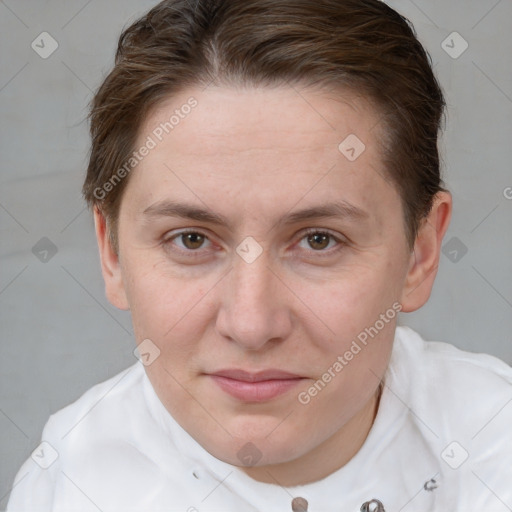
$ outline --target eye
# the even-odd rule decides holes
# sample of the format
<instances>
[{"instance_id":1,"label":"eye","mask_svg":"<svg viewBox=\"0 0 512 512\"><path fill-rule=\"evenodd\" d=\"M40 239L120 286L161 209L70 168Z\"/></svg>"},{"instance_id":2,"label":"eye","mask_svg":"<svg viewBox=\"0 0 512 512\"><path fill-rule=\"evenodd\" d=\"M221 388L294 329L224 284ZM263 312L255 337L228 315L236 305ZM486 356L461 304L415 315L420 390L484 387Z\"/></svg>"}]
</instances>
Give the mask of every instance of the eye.
<instances>
[{"instance_id":1,"label":"eye","mask_svg":"<svg viewBox=\"0 0 512 512\"><path fill-rule=\"evenodd\" d=\"M305 240L309 247L313 249L313 251L318 252L325 252L329 254L338 250L345 245L344 241L336 236L328 230L323 230L316 228L311 228L306 231L306 235L301 238L301 241ZM330 242L335 241L338 246L334 251L324 250L330 246Z\"/></svg>"},{"instance_id":2,"label":"eye","mask_svg":"<svg viewBox=\"0 0 512 512\"><path fill-rule=\"evenodd\" d=\"M182 243L181 248L178 244L178 252L190 253L195 252L200 252L198 251L204 244L205 240L208 240L208 237L204 234L198 231L190 230L182 231L172 236L168 237L163 241L165 246L177 245L172 242L179 239ZM171 250L176 250L175 248L171 248Z\"/></svg>"}]
</instances>

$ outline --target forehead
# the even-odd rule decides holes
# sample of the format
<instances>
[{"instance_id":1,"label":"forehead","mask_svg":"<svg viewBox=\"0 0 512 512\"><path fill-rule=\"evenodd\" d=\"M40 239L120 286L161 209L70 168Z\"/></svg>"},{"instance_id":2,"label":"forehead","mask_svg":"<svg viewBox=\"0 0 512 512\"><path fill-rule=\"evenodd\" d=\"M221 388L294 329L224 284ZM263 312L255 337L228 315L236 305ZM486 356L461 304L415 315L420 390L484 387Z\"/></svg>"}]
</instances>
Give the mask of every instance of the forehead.
<instances>
[{"instance_id":1,"label":"forehead","mask_svg":"<svg viewBox=\"0 0 512 512\"><path fill-rule=\"evenodd\" d=\"M237 89L225 87L190 88L164 101L148 115L139 133L137 147L142 147L150 138L152 148L137 166L130 179L128 193L139 209L145 209L152 203L177 195L190 199L221 200L218 206L222 210L226 199L244 198L236 204L242 208L262 208L273 210L280 206L290 209L298 200L304 208L310 202L342 200L368 210L397 206L398 194L385 177L378 140L381 127L378 121L378 113L370 103L350 93L338 94L286 86L277 88L253 88Z\"/></svg>"},{"instance_id":2,"label":"forehead","mask_svg":"<svg viewBox=\"0 0 512 512\"><path fill-rule=\"evenodd\" d=\"M229 153L234 149L242 150L261 149L285 151L313 151L320 147L337 147L343 137L352 133L368 140L378 123L378 113L368 101L348 91L338 92L319 89L292 87L293 86L236 88L211 86L206 88L191 88L161 102L147 117L141 131L142 136L156 132L157 138L171 138L184 150L189 149L196 142L200 143L194 149L194 154ZM192 98L196 105L192 108L188 108ZM173 126L166 125L170 121Z\"/></svg>"}]
</instances>

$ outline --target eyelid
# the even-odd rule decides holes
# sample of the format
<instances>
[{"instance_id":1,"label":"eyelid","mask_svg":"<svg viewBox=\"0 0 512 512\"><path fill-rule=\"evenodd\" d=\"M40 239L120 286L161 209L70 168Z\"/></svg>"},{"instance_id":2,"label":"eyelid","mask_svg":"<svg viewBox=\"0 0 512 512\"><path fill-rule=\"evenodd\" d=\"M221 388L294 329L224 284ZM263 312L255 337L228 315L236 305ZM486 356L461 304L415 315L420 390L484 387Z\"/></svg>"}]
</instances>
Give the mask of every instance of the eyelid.
<instances>
[{"instance_id":1,"label":"eyelid","mask_svg":"<svg viewBox=\"0 0 512 512\"><path fill-rule=\"evenodd\" d=\"M306 234L322 233L327 234L336 239L337 241L342 242L346 242L346 241L342 236L337 233L326 228L319 228L313 227L315 228L305 228L302 232Z\"/></svg>"}]
</instances>

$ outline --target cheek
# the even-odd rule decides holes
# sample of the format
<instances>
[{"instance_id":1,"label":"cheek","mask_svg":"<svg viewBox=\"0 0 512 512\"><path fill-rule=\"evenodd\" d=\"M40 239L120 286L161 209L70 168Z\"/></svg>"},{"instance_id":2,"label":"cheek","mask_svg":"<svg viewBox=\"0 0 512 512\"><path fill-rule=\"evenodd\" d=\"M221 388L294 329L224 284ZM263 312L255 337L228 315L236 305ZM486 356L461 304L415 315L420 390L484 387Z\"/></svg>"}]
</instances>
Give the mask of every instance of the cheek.
<instances>
[{"instance_id":1,"label":"cheek","mask_svg":"<svg viewBox=\"0 0 512 512\"><path fill-rule=\"evenodd\" d=\"M201 342L206 336L205 331L211 324L213 318L210 290L217 284L218 276L195 279L186 276L170 275L163 271L163 266L141 259L127 262L126 269L130 276L128 288L134 334L138 344L148 338L158 347L160 354L155 364L146 367L147 373L157 380L170 378L165 369L185 383L194 374L196 361L200 359Z\"/></svg>"},{"instance_id":2,"label":"cheek","mask_svg":"<svg viewBox=\"0 0 512 512\"><path fill-rule=\"evenodd\" d=\"M135 332L137 340L148 338L158 340L159 347L165 337L172 336L172 331L181 325L180 319L186 322L185 313L193 309L193 305L197 302L198 291L196 286L192 283L162 275L158 267L143 258L134 258L126 262L124 269L126 277L125 283Z\"/></svg>"},{"instance_id":3,"label":"cheek","mask_svg":"<svg viewBox=\"0 0 512 512\"><path fill-rule=\"evenodd\" d=\"M302 298L304 303L300 307L313 321L309 323L313 327L313 322L316 329L322 329L330 343L335 339L335 343L347 342L365 328L371 325L396 302L400 295L400 275L397 265L391 263L378 266L354 266L336 275L332 275L330 279L314 283L297 280L292 287L297 291L297 295Z\"/></svg>"}]
</instances>

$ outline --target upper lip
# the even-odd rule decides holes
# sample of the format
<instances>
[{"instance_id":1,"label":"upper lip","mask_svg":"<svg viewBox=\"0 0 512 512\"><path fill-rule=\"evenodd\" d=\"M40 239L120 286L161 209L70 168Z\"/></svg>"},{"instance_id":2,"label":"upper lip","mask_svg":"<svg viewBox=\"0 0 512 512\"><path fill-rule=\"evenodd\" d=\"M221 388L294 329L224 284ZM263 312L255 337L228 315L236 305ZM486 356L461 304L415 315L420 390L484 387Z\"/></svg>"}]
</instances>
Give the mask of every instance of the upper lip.
<instances>
[{"instance_id":1,"label":"upper lip","mask_svg":"<svg viewBox=\"0 0 512 512\"><path fill-rule=\"evenodd\" d=\"M241 381L252 382L257 382L269 380L281 380L303 378L299 375L276 369L268 369L256 372L251 372L240 369L224 369L210 373L210 375L221 376Z\"/></svg>"}]
</instances>

